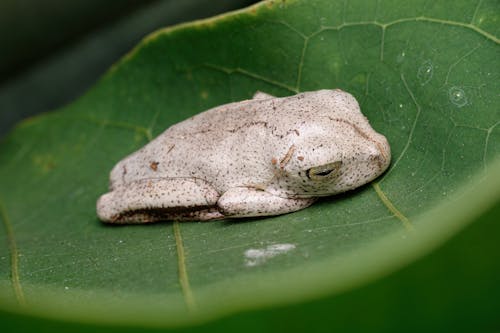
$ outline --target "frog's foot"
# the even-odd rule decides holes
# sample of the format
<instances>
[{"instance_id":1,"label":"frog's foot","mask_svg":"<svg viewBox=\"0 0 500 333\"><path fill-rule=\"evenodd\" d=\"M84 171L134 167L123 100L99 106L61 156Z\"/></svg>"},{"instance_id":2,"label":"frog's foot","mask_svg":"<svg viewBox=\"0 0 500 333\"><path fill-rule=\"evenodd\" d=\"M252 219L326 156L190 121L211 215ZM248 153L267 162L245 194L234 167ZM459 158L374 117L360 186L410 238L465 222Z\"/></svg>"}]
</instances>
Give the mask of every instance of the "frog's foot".
<instances>
[{"instance_id":1,"label":"frog's foot","mask_svg":"<svg viewBox=\"0 0 500 333\"><path fill-rule=\"evenodd\" d=\"M259 91L256 91L253 96L252 99L256 100L260 99L264 99L275 98L275 96Z\"/></svg>"},{"instance_id":2,"label":"frog's foot","mask_svg":"<svg viewBox=\"0 0 500 333\"><path fill-rule=\"evenodd\" d=\"M299 210L308 207L317 199L313 198L282 198L259 189L244 187L236 187L228 190L221 196L217 203L219 209L224 216L232 218L277 215L283 214Z\"/></svg>"},{"instance_id":3,"label":"frog's foot","mask_svg":"<svg viewBox=\"0 0 500 333\"><path fill-rule=\"evenodd\" d=\"M97 203L97 215L103 222L114 223L143 223L164 220L210 220L224 217L215 207L220 194L210 185L201 179L187 178L155 178L131 182L101 196Z\"/></svg>"}]
</instances>

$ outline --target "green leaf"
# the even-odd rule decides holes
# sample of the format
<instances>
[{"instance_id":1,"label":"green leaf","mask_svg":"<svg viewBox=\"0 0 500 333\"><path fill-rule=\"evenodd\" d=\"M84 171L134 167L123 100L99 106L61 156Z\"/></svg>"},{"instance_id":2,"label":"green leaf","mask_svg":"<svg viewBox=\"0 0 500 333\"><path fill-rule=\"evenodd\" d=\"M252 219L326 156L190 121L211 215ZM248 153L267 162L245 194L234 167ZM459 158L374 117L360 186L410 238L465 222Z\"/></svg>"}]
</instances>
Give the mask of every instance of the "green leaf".
<instances>
[{"instance_id":1,"label":"green leaf","mask_svg":"<svg viewBox=\"0 0 500 333\"><path fill-rule=\"evenodd\" d=\"M90 92L64 109L22 122L0 145L0 218L5 229L0 235L0 308L30 315L84 322L168 326L193 324L246 309L302 302L327 294L333 296L383 277L433 250L499 201L500 196L499 65L500 4L496 1L454 1L452 8L445 1L300 1L266 2L233 14L155 32L112 68ZM325 88L341 88L355 95L374 128L388 137L394 157L389 171L373 184L347 194L323 200L307 209L280 217L204 223L177 223L116 227L102 225L95 216L95 201L107 188L108 172L118 160L139 148L170 125L216 105L248 98L257 90L282 96ZM251 254L268 253L275 255L256 259Z\"/></svg>"}]
</instances>

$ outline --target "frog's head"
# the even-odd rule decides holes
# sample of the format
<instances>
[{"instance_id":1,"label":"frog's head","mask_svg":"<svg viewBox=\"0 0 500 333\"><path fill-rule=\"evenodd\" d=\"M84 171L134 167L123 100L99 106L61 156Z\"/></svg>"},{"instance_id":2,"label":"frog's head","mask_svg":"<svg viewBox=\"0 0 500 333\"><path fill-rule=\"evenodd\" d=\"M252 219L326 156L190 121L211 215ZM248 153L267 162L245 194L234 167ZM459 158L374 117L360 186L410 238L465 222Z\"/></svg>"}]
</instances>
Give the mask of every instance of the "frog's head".
<instances>
[{"instance_id":1,"label":"frog's head","mask_svg":"<svg viewBox=\"0 0 500 333\"><path fill-rule=\"evenodd\" d=\"M299 126L296 137L290 141L288 146L282 149L281 156L274 165L277 170L277 185L280 191L288 196L301 197L307 197L326 196L354 189L371 181L383 173L389 167L391 156L390 147L385 137L374 130L360 111L357 102L351 95L341 91L334 91L336 96L340 94L342 98L347 98L350 105L347 109L338 109L337 104L333 103L337 109L333 110L320 110L314 118L305 125Z\"/></svg>"}]
</instances>

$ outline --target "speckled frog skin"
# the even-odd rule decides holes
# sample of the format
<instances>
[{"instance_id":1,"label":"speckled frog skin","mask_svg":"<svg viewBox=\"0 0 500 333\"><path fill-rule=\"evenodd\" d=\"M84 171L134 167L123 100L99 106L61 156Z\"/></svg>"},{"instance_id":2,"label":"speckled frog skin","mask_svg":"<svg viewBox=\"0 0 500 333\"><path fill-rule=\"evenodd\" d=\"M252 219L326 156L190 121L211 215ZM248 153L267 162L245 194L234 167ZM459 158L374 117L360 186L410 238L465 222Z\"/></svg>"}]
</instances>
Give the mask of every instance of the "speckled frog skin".
<instances>
[{"instance_id":1,"label":"speckled frog skin","mask_svg":"<svg viewBox=\"0 0 500 333\"><path fill-rule=\"evenodd\" d=\"M336 89L301 93L294 96L279 98L259 92L252 99L228 104L213 108L172 126L144 147L120 161L113 169L110 176L110 191L100 197L97 203L97 214L102 221L112 223L143 223L164 220L207 220L284 214L304 208L312 204L316 198L351 190L369 182L384 172L390 163L390 147L385 137L372 129L353 96L346 92Z\"/></svg>"}]
</instances>

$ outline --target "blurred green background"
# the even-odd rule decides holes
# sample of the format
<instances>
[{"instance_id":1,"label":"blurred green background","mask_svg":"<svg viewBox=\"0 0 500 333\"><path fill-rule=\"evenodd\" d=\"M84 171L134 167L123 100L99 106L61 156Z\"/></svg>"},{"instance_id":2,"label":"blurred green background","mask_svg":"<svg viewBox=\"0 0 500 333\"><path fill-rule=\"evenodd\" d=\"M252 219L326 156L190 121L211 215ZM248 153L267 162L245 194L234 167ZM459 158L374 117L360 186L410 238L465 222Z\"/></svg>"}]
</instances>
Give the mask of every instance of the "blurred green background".
<instances>
[{"instance_id":1,"label":"blurred green background","mask_svg":"<svg viewBox=\"0 0 500 333\"><path fill-rule=\"evenodd\" d=\"M56 0L1 0L0 8L0 138L16 123L26 117L56 109L70 102L82 94L95 83L102 74L146 35L159 28L206 17L241 8L256 2L255 0L160 0L108 0L104 1L90 0L74 0L70 1Z\"/></svg>"}]
</instances>

